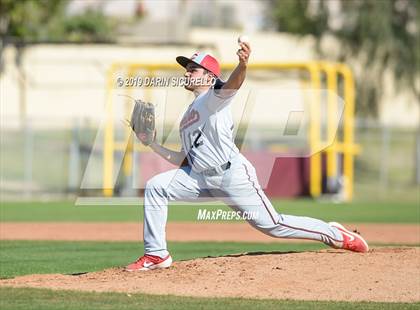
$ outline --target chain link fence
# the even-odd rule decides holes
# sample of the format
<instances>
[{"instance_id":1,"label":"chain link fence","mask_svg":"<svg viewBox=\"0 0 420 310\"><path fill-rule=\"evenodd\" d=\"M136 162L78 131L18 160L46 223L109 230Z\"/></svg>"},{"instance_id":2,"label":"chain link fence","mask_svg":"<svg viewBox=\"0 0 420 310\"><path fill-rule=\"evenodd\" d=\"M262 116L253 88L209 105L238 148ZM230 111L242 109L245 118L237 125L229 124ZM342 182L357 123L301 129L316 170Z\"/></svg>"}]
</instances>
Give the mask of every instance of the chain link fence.
<instances>
[{"instance_id":1,"label":"chain link fence","mask_svg":"<svg viewBox=\"0 0 420 310\"><path fill-rule=\"evenodd\" d=\"M385 126L370 122L359 122L356 127L355 138L362 148L361 153L355 157L355 199L384 200L401 200L419 201L420 169L420 131L413 129L404 129Z\"/></svg>"},{"instance_id":2,"label":"chain link fence","mask_svg":"<svg viewBox=\"0 0 420 310\"><path fill-rule=\"evenodd\" d=\"M13 199L51 198L56 197L62 198L78 191L82 171L87 162L97 129L92 126L76 124L72 129L63 128L45 129L32 122L28 121L24 127L10 129L2 128L0 135L0 195L2 200Z\"/></svg>"},{"instance_id":3,"label":"chain link fence","mask_svg":"<svg viewBox=\"0 0 420 310\"><path fill-rule=\"evenodd\" d=\"M0 135L0 193L2 200L13 199L32 199L57 197L61 198L78 194L81 179L90 156L102 157L102 152L91 153L92 148L98 128L88 123L74 122L73 128L44 129L28 121L26 127L10 129L2 128ZM419 201L420 170L420 131L381 126L376 123L358 122L355 135L356 142L361 145L362 151L355 158L355 200L378 200Z\"/></svg>"}]
</instances>

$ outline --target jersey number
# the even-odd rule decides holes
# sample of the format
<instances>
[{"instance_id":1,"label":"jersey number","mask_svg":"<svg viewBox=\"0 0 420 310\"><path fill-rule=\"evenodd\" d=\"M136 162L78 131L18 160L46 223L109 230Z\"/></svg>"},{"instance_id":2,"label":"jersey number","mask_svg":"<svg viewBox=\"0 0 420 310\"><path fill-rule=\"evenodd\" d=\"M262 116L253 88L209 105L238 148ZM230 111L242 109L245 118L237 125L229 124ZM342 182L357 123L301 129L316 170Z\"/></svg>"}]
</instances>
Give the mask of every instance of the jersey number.
<instances>
[{"instance_id":1,"label":"jersey number","mask_svg":"<svg viewBox=\"0 0 420 310\"><path fill-rule=\"evenodd\" d=\"M202 139L199 139L202 137L202 133L199 129L194 130L191 135L186 135L186 137L188 137L189 144L191 145L191 148L188 153L187 156L190 158L191 164L194 164L194 159L196 155L194 148L198 148L200 146L204 143Z\"/></svg>"},{"instance_id":2,"label":"jersey number","mask_svg":"<svg viewBox=\"0 0 420 310\"><path fill-rule=\"evenodd\" d=\"M203 141L201 140L200 139L202 135L202 132L198 129L196 129L192 134L192 141L193 139L192 147L193 147L197 148L203 144Z\"/></svg>"}]
</instances>

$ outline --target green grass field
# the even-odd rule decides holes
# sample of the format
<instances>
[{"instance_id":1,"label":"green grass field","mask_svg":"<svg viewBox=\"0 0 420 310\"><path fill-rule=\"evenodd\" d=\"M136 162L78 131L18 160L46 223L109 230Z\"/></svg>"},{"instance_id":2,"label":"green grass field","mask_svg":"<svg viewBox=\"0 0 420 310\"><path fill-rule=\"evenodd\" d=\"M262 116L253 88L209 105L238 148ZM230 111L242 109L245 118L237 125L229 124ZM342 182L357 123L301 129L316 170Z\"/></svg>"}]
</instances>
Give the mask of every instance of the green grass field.
<instances>
[{"instance_id":1,"label":"green grass field","mask_svg":"<svg viewBox=\"0 0 420 310\"><path fill-rule=\"evenodd\" d=\"M4 288L0 289L1 309L141 309L217 309L221 308L232 309L328 309L418 309L419 305L398 303L363 303L265 300L257 300L234 298L197 298L170 296L160 296L139 294L101 293L66 291L55 291L44 289ZM27 274L46 273L57 273L70 274L101 270L108 267L122 266L136 258L142 251L141 244L134 242L71 242L49 241L1 241L0 246L0 276L4 278ZM173 242L168 244L173 252L174 259L181 260L207 256L215 256L248 251L274 251L295 252L323 249L324 245L316 243L310 244L270 244L248 243L227 243L209 242L203 243L193 242L187 243Z\"/></svg>"},{"instance_id":2,"label":"green grass field","mask_svg":"<svg viewBox=\"0 0 420 310\"><path fill-rule=\"evenodd\" d=\"M95 271L117 266L124 266L133 261L144 252L140 242L86 242L52 241L0 241L0 277L4 278L27 274L44 273L63 273L68 274ZM269 243L245 243L223 242L168 242L168 247L171 251L174 260L186 260L199 257L220 256L235 253L262 251L266 252L277 251L288 252L293 251L297 252L323 249L328 247L320 243L308 243L304 244L294 243L289 244Z\"/></svg>"},{"instance_id":3,"label":"green grass field","mask_svg":"<svg viewBox=\"0 0 420 310\"><path fill-rule=\"evenodd\" d=\"M420 223L420 208L416 202L394 203L371 202L367 203L358 202L343 204L338 204L308 200L289 201L285 200L277 200L272 202L279 213L314 217L328 221L332 220L345 222L384 223ZM77 221L88 222L141 221L143 214L142 207L138 206L75 206L73 202L24 202L20 203L10 202L2 202L0 208L0 221L6 222L15 221ZM225 205L211 205L207 206L199 205L171 205L169 209L169 221L196 221L199 208L206 208L207 210L222 209L229 210Z\"/></svg>"},{"instance_id":4,"label":"green grass field","mask_svg":"<svg viewBox=\"0 0 420 310\"><path fill-rule=\"evenodd\" d=\"M197 298L135 294L130 295L117 293L100 293L65 291L54 291L43 289L0 288L0 309L7 309L164 309L256 309L418 309L420 304L382 303L362 303L262 300L253 300L233 298ZM135 242L73 242L51 241L0 241L0 278L6 278L33 273L58 273L69 274L95 271L117 266L123 266L135 259L142 253L142 244ZM419 223L419 207L413 203L392 204L376 203L356 203L340 205L303 200L304 201L276 201L275 206L281 213L312 216L328 220L332 219L345 222L410 223ZM143 215L140 206L74 206L73 202L27 203L1 202L0 216L1 222L14 221L82 221L86 222L99 221L140 221ZM269 251L308 251L321 249L327 247L318 243L292 243L284 244L274 243L262 244L258 243L182 242L170 242L169 246L175 260L185 260L199 257L216 256L242 252ZM171 205L169 221L195 221L199 206L190 205L186 206ZM205 206L209 210L220 206Z\"/></svg>"},{"instance_id":5,"label":"green grass field","mask_svg":"<svg viewBox=\"0 0 420 310\"><path fill-rule=\"evenodd\" d=\"M288 309L293 309L297 310L308 309L330 310L359 309L374 310L381 309L418 309L419 304L390 303L368 303L364 302L356 303L345 302L295 301L259 300L232 298L190 298L165 295L156 296L152 295L137 294L109 293L93 293L66 291L54 291L42 289L22 289L0 288L1 309L9 309L24 310L31 309L48 310L52 309L57 310L74 310L85 309L94 310L99 309L103 310L108 309L176 309L182 310L209 309Z\"/></svg>"},{"instance_id":6,"label":"green grass field","mask_svg":"<svg viewBox=\"0 0 420 310\"><path fill-rule=\"evenodd\" d=\"M0 288L0 301L1 309L8 309L25 310L29 309L38 310L74 310L87 309L91 310L120 309L163 309L185 310L208 309L281 309L294 309L299 310L306 309L333 310L356 309L376 310L379 309L418 309L419 304L389 303L368 303L364 302L356 303L345 302L297 301L258 300L235 298L190 298L165 295L124 294L122 293L93 293L66 291L54 291L42 289L22 289Z\"/></svg>"}]
</instances>

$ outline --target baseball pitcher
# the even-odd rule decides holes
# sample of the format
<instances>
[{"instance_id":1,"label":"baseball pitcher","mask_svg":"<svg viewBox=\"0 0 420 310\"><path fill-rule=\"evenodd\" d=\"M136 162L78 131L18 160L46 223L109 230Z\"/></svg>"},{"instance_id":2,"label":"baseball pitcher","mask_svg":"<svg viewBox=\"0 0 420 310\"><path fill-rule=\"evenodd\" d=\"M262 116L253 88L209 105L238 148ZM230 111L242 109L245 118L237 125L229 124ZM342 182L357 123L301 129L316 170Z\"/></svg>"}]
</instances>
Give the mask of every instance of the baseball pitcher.
<instances>
[{"instance_id":1,"label":"baseball pitcher","mask_svg":"<svg viewBox=\"0 0 420 310\"><path fill-rule=\"evenodd\" d=\"M206 53L196 53L190 58L180 56L175 59L185 70L186 90L193 92L195 99L188 107L179 126L182 147L180 151L170 150L155 142L154 115L153 109L141 102L137 102L131 122L132 127L140 141L147 145L155 152L170 162L180 167L154 176L146 184L144 196L144 255L126 267L126 271L150 270L160 268L167 268L173 263L166 244L165 228L167 220L168 205L169 201L193 201L203 197L216 197L236 211L259 215L255 218L247 220L254 228L272 237L316 240L335 248L340 248L357 252L368 252L368 244L361 236L346 229L336 222L327 223L313 218L279 214L272 205L259 184L254 167L240 152L234 142L233 131L233 122L230 103L246 77L247 65L251 52L250 42L240 42L237 54L239 62L225 83L219 79L221 72L218 60Z\"/></svg>"}]
</instances>

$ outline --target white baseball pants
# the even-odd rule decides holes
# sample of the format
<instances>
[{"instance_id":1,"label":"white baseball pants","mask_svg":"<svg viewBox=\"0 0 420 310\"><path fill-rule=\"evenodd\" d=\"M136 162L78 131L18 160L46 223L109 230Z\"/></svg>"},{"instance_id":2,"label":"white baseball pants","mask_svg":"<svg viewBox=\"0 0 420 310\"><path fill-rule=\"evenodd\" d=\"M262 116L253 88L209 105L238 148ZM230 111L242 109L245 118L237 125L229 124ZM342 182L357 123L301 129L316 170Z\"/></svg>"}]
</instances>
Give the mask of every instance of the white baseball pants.
<instances>
[{"instance_id":1,"label":"white baseball pants","mask_svg":"<svg viewBox=\"0 0 420 310\"><path fill-rule=\"evenodd\" d=\"M146 183L144 207L144 241L145 253L162 257L168 254L165 231L169 201L181 201L192 202L205 197L209 200L221 200L234 210L242 212L247 211L248 214L257 214L256 218L247 221L254 227L265 234L279 238L307 239L320 241L328 245L340 246L343 240L340 231L325 222L314 218L286 215L277 213L259 185L254 167L243 155L239 153L231 162L231 167L222 174L214 176L207 176L195 172L189 167L184 167L172 170L156 175Z\"/></svg>"}]
</instances>

